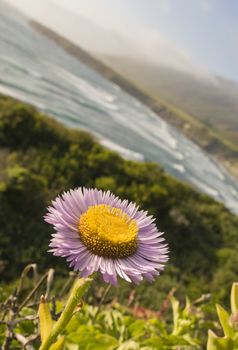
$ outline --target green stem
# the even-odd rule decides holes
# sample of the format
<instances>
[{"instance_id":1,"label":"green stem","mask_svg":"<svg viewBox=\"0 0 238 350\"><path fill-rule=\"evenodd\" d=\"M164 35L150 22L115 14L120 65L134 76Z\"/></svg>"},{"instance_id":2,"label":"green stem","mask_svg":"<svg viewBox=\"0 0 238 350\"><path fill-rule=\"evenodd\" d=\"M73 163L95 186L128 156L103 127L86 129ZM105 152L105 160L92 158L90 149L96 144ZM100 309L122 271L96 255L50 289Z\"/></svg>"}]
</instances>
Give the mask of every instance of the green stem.
<instances>
[{"instance_id":1,"label":"green stem","mask_svg":"<svg viewBox=\"0 0 238 350\"><path fill-rule=\"evenodd\" d=\"M73 313L77 305L93 280L93 278L80 278L82 279L78 279L73 287L68 300L64 309L60 317L54 326L50 334L49 335L42 344L39 350L49 350L50 346L57 340L57 336L62 333L71 319L73 315Z\"/></svg>"}]
</instances>

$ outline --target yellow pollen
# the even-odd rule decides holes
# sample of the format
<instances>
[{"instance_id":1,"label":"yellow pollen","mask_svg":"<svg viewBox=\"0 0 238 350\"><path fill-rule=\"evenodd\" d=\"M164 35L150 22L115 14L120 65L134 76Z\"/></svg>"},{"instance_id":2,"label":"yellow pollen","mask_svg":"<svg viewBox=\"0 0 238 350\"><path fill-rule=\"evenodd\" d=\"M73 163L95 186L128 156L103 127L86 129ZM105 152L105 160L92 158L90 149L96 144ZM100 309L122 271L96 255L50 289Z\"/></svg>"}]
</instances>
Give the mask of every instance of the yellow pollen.
<instances>
[{"instance_id":1,"label":"yellow pollen","mask_svg":"<svg viewBox=\"0 0 238 350\"><path fill-rule=\"evenodd\" d=\"M109 205L100 204L100 205L91 206L80 218L78 227L81 240L88 249L94 254L110 258L121 258L131 256L137 249L137 241L138 227L136 221L132 219L125 213L121 209L112 207Z\"/></svg>"}]
</instances>

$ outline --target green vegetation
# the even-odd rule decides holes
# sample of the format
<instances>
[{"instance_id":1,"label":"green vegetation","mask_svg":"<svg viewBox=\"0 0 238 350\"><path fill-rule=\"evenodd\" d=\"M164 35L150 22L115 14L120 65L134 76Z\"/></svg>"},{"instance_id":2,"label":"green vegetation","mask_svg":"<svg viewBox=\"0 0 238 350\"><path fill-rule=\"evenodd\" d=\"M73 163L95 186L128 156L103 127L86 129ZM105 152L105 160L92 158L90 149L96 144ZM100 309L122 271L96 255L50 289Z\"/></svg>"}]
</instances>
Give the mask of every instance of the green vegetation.
<instances>
[{"instance_id":1,"label":"green vegetation","mask_svg":"<svg viewBox=\"0 0 238 350\"><path fill-rule=\"evenodd\" d=\"M223 330L224 336L219 338L213 331L209 330L207 348L209 350L214 350L225 349L223 350L237 349L238 347L238 289L238 283L233 283L231 291L231 295L230 299L231 305L231 314L228 313L221 305L217 304L216 307L219 320Z\"/></svg>"},{"instance_id":2,"label":"green vegetation","mask_svg":"<svg viewBox=\"0 0 238 350\"><path fill-rule=\"evenodd\" d=\"M188 297L181 303L174 297L172 292L165 299L161 307L157 312L136 306L132 299L128 300L124 305L118 303L116 297L110 300L106 296L109 287L105 286L98 288L96 280L83 298L74 310L73 317L68 318L63 327L60 319L66 315L67 306L73 291L68 291L75 277L68 280L64 286L60 284L55 288L52 270L41 277L34 278L34 284L27 276L32 266L27 266L24 271L15 291L9 295L0 291L0 344L3 344L3 350L11 349L13 350L22 349L23 344L30 349L48 348L45 343L51 338L50 345L57 340L53 333L59 335L58 342L49 349L80 350L92 350L96 349L107 350L175 350L179 349L190 350L202 350L206 347L208 329L211 328L217 332L221 331L219 325L212 320L206 304L207 298L203 297L191 302ZM84 281L78 279L73 289L78 285L85 289ZM98 303L92 293L97 290L101 296ZM32 271L37 272L35 265ZM40 338L43 342L40 348ZM225 350L231 350L234 348L225 348ZM39 312L37 317L37 308ZM212 348L218 350L221 348Z\"/></svg>"},{"instance_id":3,"label":"green vegetation","mask_svg":"<svg viewBox=\"0 0 238 350\"><path fill-rule=\"evenodd\" d=\"M160 230L164 232L170 248L170 261L165 272L154 284L142 283L135 291L137 301L144 306L156 309L172 287L176 286L178 297L182 293L187 294L193 298L198 297L202 293L215 292L216 298L225 299L230 283L237 278L238 266L237 248L238 218L208 196L200 194L188 186L167 175L157 164L126 161L117 154L104 148L91 136L84 132L69 129L38 112L34 108L7 97L0 97L0 157L2 166L0 170L0 269L4 282L13 281L27 263L37 263L41 269L55 265L59 275L64 276L67 266L63 259L58 259L47 253L51 229L43 220L47 205L58 194L68 189L80 186L95 187L111 190L122 198L132 200L155 216ZM122 284L121 289L113 289L120 303L125 300L131 291L131 285Z\"/></svg>"}]
</instances>

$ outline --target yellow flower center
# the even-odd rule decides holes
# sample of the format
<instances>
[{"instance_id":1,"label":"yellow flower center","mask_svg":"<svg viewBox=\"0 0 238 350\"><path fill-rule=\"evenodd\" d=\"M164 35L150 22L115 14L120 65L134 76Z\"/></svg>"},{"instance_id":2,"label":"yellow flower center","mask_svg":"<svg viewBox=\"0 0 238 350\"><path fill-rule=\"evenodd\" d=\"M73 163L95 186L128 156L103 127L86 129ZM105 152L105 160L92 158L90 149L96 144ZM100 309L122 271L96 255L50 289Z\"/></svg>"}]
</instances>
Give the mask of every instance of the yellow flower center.
<instances>
[{"instance_id":1,"label":"yellow flower center","mask_svg":"<svg viewBox=\"0 0 238 350\"><path fill-rule=\"evenodd\" d=\"M137 250L137 241L138 227L136 221L132 219L120 209L112 207L109 205L102 204L89 207L89 208L80 218L78 227L81 240L88 249L94 254L110 258L121 258L130 256Z\"/></svg>"}]
</instances>

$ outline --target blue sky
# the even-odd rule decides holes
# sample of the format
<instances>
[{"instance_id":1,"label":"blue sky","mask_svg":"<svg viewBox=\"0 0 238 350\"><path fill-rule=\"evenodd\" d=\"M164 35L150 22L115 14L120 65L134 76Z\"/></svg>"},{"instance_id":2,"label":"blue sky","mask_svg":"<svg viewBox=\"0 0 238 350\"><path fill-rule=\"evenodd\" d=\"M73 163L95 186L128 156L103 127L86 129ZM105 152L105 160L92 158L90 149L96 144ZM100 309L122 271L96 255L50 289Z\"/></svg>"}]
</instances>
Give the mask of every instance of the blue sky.
<instances>
[{"instance_id":1,"label":"blue sky","mask_svg":"<svg viewBox=\"0 0 238 350\"><path fill-rule=\"evenodd\" d=\"M162 58L163 63L168 60L169 64L182 68L188 65L193 70L199 69L220 75L238 81L238 0L53 0L66 8L77 12L103 27L117 31L127 36L135 42L139 42L143 49L148 55ZM7 0L17 5L26 3L25 9L36 6L33 0ZM37 6L47 7L47 0L41 0ZM152 49L157 45L157 51ZM146 43L150 41L150 47Z\"/></svg>"}]
</instances>

